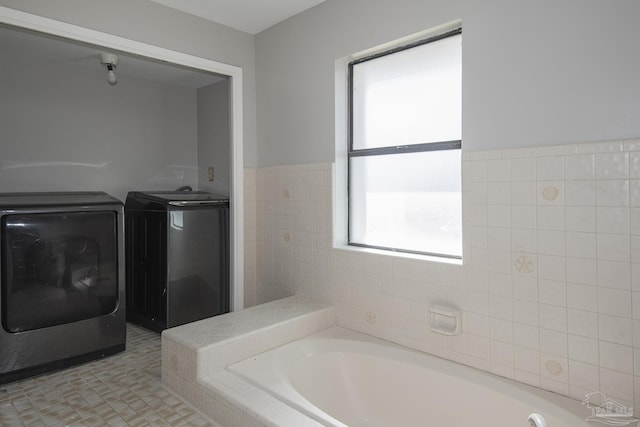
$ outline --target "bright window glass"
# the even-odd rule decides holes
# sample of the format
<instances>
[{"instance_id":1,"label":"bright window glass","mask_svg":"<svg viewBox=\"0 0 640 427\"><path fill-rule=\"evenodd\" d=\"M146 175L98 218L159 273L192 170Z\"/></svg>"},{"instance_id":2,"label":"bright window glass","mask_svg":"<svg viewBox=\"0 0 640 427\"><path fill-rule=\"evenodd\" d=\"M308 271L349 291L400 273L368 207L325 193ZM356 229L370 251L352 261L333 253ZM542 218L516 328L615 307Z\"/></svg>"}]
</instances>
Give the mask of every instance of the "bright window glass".
<instances>
[{"instance_id":1,"label":"bright window glass","mask_svg":"<svg viewBox=\"0 0 640 427\"><path fill-rule=\"evenodd\" d=\"M350 64L351 92L351 143L349 154L349 244L398 251L458 258L462 256L461 173L461 35L458 33L355 62Z\"/></svg>"},{"instance_id":2,"label":"bright window glass","mask_svg":"<svg viewBox=\"0 0 640 427\"><path fill-rule=\"evenodd\" d=\"M361 149L390 146L406 145L455 140L461 140L461 35L457 35L362 62L353 65L353 122L353 149Z\"/></svg>"}]
</instances>

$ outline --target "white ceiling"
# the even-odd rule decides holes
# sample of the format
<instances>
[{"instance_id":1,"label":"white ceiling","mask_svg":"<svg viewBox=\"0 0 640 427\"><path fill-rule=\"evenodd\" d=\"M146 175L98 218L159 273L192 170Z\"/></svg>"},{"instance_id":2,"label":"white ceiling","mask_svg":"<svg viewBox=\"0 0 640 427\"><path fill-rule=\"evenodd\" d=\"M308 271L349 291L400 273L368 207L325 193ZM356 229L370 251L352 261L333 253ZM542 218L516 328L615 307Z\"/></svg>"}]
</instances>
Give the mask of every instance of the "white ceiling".
<instances>
[{"instance_id":1,"label":"white ceiling","mask_svg":"<svg viewBox=\"0 0 640 427\"><path fill-rule=\"evenodd\" d=\"M150 0L156 3L193 15L249 33L254 35L286 19L321 3L326 0Z\"/></svg>"}]
</instances>

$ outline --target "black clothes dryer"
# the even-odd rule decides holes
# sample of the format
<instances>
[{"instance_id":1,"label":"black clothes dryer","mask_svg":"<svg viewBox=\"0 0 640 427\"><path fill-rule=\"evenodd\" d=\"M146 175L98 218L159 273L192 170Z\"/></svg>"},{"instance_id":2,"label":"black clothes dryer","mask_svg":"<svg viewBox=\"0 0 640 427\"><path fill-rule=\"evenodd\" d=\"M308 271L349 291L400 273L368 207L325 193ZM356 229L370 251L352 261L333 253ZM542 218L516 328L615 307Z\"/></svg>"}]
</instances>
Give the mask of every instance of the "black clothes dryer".
<instances>
[{"instance_id":1,"label":"black clothes dryer","mask_svg":"<svg viewBox=\"0 0 640 427\"><path fill-rule=\"evenodd\" d=\"M47 193L0 193L0 320L0 383L7 382L115 353L124 350L126 341L124 266L124 213L121 201L101 192L51 192Z\"/></svg>"}]
</instances>

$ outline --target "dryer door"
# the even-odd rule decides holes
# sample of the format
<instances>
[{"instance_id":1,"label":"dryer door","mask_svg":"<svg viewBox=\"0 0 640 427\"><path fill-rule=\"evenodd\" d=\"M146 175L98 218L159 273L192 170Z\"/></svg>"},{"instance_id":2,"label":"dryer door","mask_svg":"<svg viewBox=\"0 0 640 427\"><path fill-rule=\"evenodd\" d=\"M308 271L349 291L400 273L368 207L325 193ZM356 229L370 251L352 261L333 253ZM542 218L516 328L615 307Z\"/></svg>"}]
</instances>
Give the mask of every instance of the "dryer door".
<instances>
[{"instance_id":1,"label":"dryer door","mask_svg":"<svg viewBox=\"0 0 640 427\"><path fill-rule=\"evenodd\" d=\"M112 211L36 213L6 215L2 217L1 272L2 327L8 332L14 333L74 322L111 313L117 308L118 296L117 213Z\"/></svg>"}]
</instances>

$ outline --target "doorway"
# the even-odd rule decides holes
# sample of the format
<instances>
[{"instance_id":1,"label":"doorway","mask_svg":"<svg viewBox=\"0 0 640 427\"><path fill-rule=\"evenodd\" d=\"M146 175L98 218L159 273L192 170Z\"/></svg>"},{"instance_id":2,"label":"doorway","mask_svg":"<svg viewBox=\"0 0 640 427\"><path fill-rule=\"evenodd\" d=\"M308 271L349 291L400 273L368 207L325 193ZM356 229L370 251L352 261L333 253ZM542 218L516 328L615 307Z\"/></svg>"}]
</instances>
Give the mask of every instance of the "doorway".
<instances>
[{"instance_id":1,"label":"doorway","mask_svg":"<svg viewBox=\"0 0 640 427\"><path fill-rule=\"evenodd\" d=\"M0 25L5 29L37 36L42 41L66 45L74 48L91 49L96 53L105 51L119 55L124 59L115 72L121 75L119 84L122 93L129 70L125 71L125 64L146 67L154 66L156 71L162 69L178 73L187 73L192 77L203 79L212 89L197 98L211 98L211 92L219 100L227 96L228 142L227 150L213 149L217 156L228 156L218 165L213 165L205 159L198 158L193 161L183 159L157 176L168 185L185 179L185 174L199 187L209 191L227 188L231 202L231 309L236 310L243 308L243 188L242 89L242 69L237 67L163 48L6 8L0 6ZM103 186L106 178L122 174L112 174L115 160L108 164L104 157L110 148L116 147L123 163L136 158L128 151L117 148L119 144L125 144L128 150L139 150L138 159L145 152L133 141L123 142L117 126L91 132L97 123L87 123L85 118L86 138L77 140L74 144L90 143L95 140L108 141L94 144L94 150L102 155L94 155L91 160L45 157L35 162L4 161L2 168L27 179L26 184L20 180L15 181L26 186L32 174L25 171L44 170L49 171L38 181L43 185L64 180L65 171L91 170L108 172L86 175L94 177L96 186ZM118 106L124 110L126 102L114 95L115 91L107 92L106 69L100 77L106 99L97 94L105 105ZM154 104L166 107L162 114L169 117L183 113L183 109L173 106L173 99L163 104L163 96L156 96L158 101ZM180 157L181 142L172 143L170 139L165 142L163 149L173 150L176 158ZM128 185L135 191L135 179L130 177L119 183L109 182L115 189ZM150 123L149 129L153 129L163 137L172 132L171 128L162 129L157 123ZM209 181L209 166L221 179L217 181ZM98 73L103 71L96 56L88 66L97 67ZM131 120L145 120L146 116L132 118L126 111L119 113ZM41 141L43 151L56 149L46 145L48 141ZM46 180L53 173L62 174L54 180ZM132 161L127 170L136 170L136 162ZM197 126L194 131L197 147L198 131ZM64 130L65 123L55 123ZM55 80L55 72L53 68L50 76ZM30 127L26 119L23 127ZM150 182L159 186L164 182ZM71 144L66 150L74 150ZM220 120L220 114L213 118ZM78 113L83 113L80 105Z\"/></svg>"}]
</instances>

